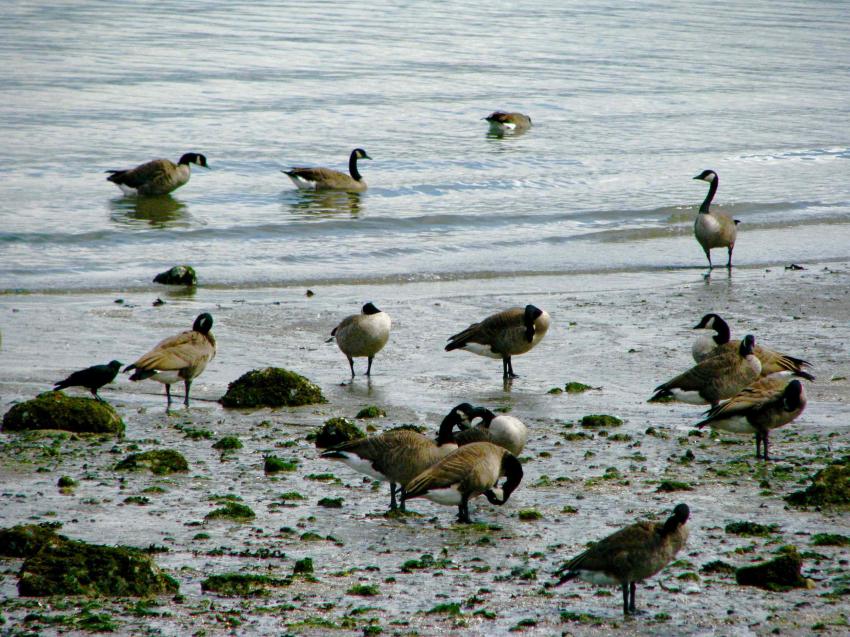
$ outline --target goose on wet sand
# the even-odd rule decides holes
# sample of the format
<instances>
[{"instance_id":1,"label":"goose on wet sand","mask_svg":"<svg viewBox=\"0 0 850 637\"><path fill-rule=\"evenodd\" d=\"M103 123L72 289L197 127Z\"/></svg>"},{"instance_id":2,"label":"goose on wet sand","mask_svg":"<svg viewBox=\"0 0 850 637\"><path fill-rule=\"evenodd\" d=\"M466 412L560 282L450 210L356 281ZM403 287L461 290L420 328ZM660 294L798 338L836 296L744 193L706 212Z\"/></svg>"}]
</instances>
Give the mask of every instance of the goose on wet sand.
<instances>
[{"instance_id":1,"label":"goose on wet sand","mask_svg":"<svg viewBox=\"0 0 850 637\"><path fill-rule=\"evenodd\" d=\"M694 225L694 231L697 240L702 247L709 262L709 268L713 268L710 254L710 250L714 248L726 247L728 251L727 269L732 267L732 255L736 240L738 220L733 219L724 213L710 212L710 205L718 189L719 178L714 170L706 170L692 179L707 181L710 185L709 190L701 206Z\"/></svg>"},{"instance_id":2,"label":"goose on wet sand","mask_svg":"<svg viewBox=\"0 0 850 637\"><path fill-rule=\"evenodd\" d=\"M216 342L210 330L213 324L213 317L208 313L201 313L195 320L191 329L163 340L132 364L125 367L124 372L136 370L130 377L130 381L138 381L150 378L164 384L166 389L167 409L172 403L170 385L182 380L185 388L184 405L189 407L191 381L202 373L210 360L216 355Z\"/></svg>"},{"instance_id":3,"label":"goose on wet sand","mask_svg":"<svg viewBox=\"0 0 850 637\"><path fill-rule=\"evenodd\" d=\"M530 117L520 112L512 112L496 111L484 118L490 125L491 131L499 133L524 131L531 127L532 122Z\"/></svg>"},{"instance_id":4,"label":"goose on wet sand","mask_svg":"<svg viewBox=\"0 0 850 637\"><path fill-rule=\"evenodd\" d=\"M699 429L707 425L713 428L733 433L755 433L756 457L768 461L768 436L770 431L783 426L795 420L805 409L807 402L804 387L798 379L789 380L783 377L771 376L762 378L744 389L724 403L706 412L707 417L696 425ZM759 451L763 442L763 454Z\"/></svg>"},{"instance_id":5,"label":"goose on wet sand","mask_svg":"<svg viewBox=\"0 0 850 637\"><path fill-rule=\"evenodd\" d=\"M350 366L352 378L355 376L353 358L358 357L368 357L366 376L370 376L372 364L374 357L387 343L391 328L391 320L388 314L378 309L373 303L369 302L363 306L360 314L347 316L331 331L331 336L326 342L336 340L337 346L346 356Z\"/></svg>"},{"instance_id":6,"label":"goose on wet sand","mask_svg":"<svg viewBox=\"0 0 850 637\"><path fill-rule=\"evenodd\" d=\"M470 499L483 494L492 504L503 505L520 483L523 476L522 466L518 459L505 449L488 442L476 442L460 447L412 479L404 488L403 499L424 497L438 504L458 506L458 522L470 523L468 504ZM503 475L507 478L500 489L495 486Z\"/></svg>"},{"instance_id":7,"label":"goose on wet sand","mask_svg":"<svg viewBox=\"0 0 850 637\"><path fill-rule=\"evenodd\" d=\"M184 185L189 181L191 174L190 166L194 164L208 169L206 156L196 153L183 154L176 165L168 159L155 159L128 170L109 170L110 175L107 180L116 184L126 195L156 196L167 194Z\"/></svg>"},{"instance_id":8,"label":"goose on wet sand","mask_svg":"<svg viewBox=\"0 0 850 637\"><path fill-rule=\"evenodd\" d=\"M690 512L687 504L678 504L669 518L662 524L646 521L638 522L623 528L597 542L561 567L555 574L560 578L553 586L558 586L577 577L597 585L619 585L622 591L624 616L636 613L635 600L636 583L653 576L665 567L685 545L688 535L686 524Z\"/></svg>"},{"instance_id":9,"label":"goose on wet sand","mask_svg":"<svg viewBox=\"0 0 850 637\"><path fill-rule=\"evenodd\" d=\"M701 320L693 329L706 330L713 330L717 333L713 336L703 335L696 340L692 347L692 354L695 361L700 362L711 356L737 349L737 343L730 341L731 335L729 326L725 320L715 313L704 315ZM814 376L803 369L812 365L805 360L770 350L757 344L754 353L762 364L761 376L768 376L774 374L789 374L811 380L815 380Z\"/></svg>"},{"instance_id":10,"label":"goose on wet sand","mask_svg":"<svg viewBox=\"0 0 850 637\"><path fill-rule=\"evenodd\" d=\"M97 401L104 402L98 394L98 390L105 385L113 381L120 370L122 363L116 360L114 360L104 365L95 365L82 370L76 371L71 374L65 379L56 383L53 390L56 391L70 387L79 386L88 389Z\"/></svg>"},{"instance_id":11,"label":"goose on wet sand","mask_svg":"<svg viewBox=\"0 0 850 637\"><path fill-rule=\"evenodd\" d=\"M488 409L482 407L478 407L471 410L468 415L471 420L481 419L476 426L468 427L463 423L459 424L461 431L455 434L455 440L459 446L475 442L490 442L506 449L516 456L520 454L524 448L528 437L528 430L525 424L516 417L506 414L497 415Z\"/></svg>"},{"instance_id":12,"label":"goose on wet sand","mask_svg":"<svg viewBox=\"0 0 850 637\"><path fill-rule=\"evenodd\" d=\"M463 349L479 355L503 359L503 377L507 380L517 377L512 368L512 356L524 354L532 349L545 336L550 324L550 317L547 312L529 304L525 308L515 307L494 314L450 337L449 342L445 347L446 351Z\"/></svg>"},{"instance_id":13,"label":"goose on wet sand","mask_svg":"<svg viewBox=\"0 0 850 637\"><path fill-rule=\"evenodd\" d=\"M356 148L350 153L349 164L349 174L323 167L298 167L281 171L288 175L292 181L300 190L340 190L353 192L364 191L368 188L358 169L358 159L373 159L361 148Z\"/></svg>"}]
</instances>

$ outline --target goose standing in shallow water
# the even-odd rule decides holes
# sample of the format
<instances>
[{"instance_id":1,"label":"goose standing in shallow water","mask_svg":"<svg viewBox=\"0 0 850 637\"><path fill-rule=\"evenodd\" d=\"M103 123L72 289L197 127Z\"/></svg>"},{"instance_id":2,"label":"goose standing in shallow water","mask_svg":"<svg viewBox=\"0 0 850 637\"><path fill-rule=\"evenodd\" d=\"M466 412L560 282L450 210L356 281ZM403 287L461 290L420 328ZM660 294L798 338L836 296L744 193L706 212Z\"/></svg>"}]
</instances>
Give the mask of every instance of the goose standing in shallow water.
<instances>
[{"instance_id":1,"label":"goose standing in shallow water","mask_svg":"<svg viewBox=\"0 0 850 637\"><path fill-rule=\"evenodd\" d=\"M778 428L795 420L805 409L807 402L805 391L801 382L795 379L789 382L787 378L771 376L759 380L743 390L726 402L709 410L706 418L696 425L699 429L707 425L713 428L733 433L755 433L756 457L768 461L768 437L770 430ZM763 442L763 454L760 453L760 447Z\"/></svg>"},{"instance_id":2,"label":"goose standing in shallow water","mask_svg":"<svg viewBox=\"0 0 850 637\"><path fill-rule=\"evenodd\" d=\"M101 387L113 381L120 370L122 363L116 360L112 360L111 362L105 365L96 365L72 373L65 379L54 384L54 391L76 386L84 387L90 391L96 400L101 402L105 402L97 393Z\"/></svg>"},{"instance_id":3,"label":"goose standing in shallow water","mask_svg":"<svg viewBox=\"0 0 850 637\"><path fill-rule=\"evenodd\" d=\"M585 551L561 567L555 574L561 578L552 586L558 586L577 577L597 585L621 585L624 615L635 614L635 601L636 583L653 576L666 566L685 545L689 533L685 525L689 517L689 507L685 504L678 504L669 518L662 524L645 521L636 523L619 530L597 542Z\"/></svg>"},{"instance_id":4,"label":"goose standing in shallow water","mask_svg":"<svg viewBox=\"0 0 850 637\"><path fill-rule=\"evenodd\" d=\"M127 366L124 371L136 370L130 377L130 381L138 381L150 378L164 384L166 389L167 409L172 403L170 385L182 380L185 388L184 405L189 407L191 381L201 374L210 360L216 355L216 342L210 330L213 324L213 317L208 313L202 313L195 319L192 329L162 340L155 347L132 364Z\"/></svg>"},{"instance_id":5,"label":"goose standing in shallow water","mask_svg":"<svg viewBox=\"0 0 850 637\"><path fill-rule=\"evenodd\" d=\"M450 337L445 350L463 349L479 355L495 358L501 358L503 362L503 378L506 380L518 377L513 371L511 357L529 352L545 336L550 324L550 317L547 312L529 304L525 308L514 307L492 315L477 323L471 325L461 332Z\"/></svg>"},{"instance_id":6,"label":"goose standing in shallow water","mask_svg":"<svg viewBox=\"0 0 850 637\"><path fill-rule=\"evenodd\" d=\"M184 185L189 181L191 174L191 163L208 169L206 156L196 153L187 153L182 155L177 164L165 159L155 159L128 170L111 170L106 172L111 173L107 180L116 184L126 195L156 196L167 194Z\"/></svg>"},{"instance_id":7,"label":"goose standing in shallow water","mask_svg":"<svg viewBox=\"0 0 850 637\"><path fill-rule=\"evenodd\" d=\"M717 333L713 337L707 335L699 337L692 346L692 354L695 361L699 363L709 357L734 350L738 343L730 342L731 336L730 329L726 321L716 314L711 313L705 315L693 329L713 330ZM801 377L811 381L815 380L814 376L803 369L811 366L811 362L770 350L757 344L753 352L762 364L761 376L768 376L774 374L789 374Z\"/></svg>"},{"instance_id":8,"label":"goose standing in shallow water","mask_svg":"<svg viewBox=\"0 0 850 637\"><path fill-rule=\"evenodd\" d=\"M523 113L515 112L510 112L496 111L484 118L489 124L491 132L502 134L506 132L520 132L525 131L531 127L532 123L531 118Z\"/></svg>"},{"instance_id":9,"label":"goose standing in shallow water","mask_svg":"<svg viewBox=\"0 0 850 637\"><path fill-rule=\"evenodd\" d=\"M364 305L360 314L348 316L333 329L330 337L326 342L336 340L337 346L346 356L350 366L352 378L355 376L353 361L353 357L368 357L366 376L370 376L372 363L375 355L384 347L388 340L391 328L391 320L388 315L369 302Z\"/></svg>"},{"instance_id":10,"label":"goose standing in shallow water","mask_svg":"<svg viewBox=\"0 0 850 637\"><path fill-rule=\"evenodd\" d=\"M299 189L308 190L340 190L354 192L364 191L368 188L357 167L358 159L373 159L361 148L356 148L351 152L349 160L349 175L342 172L322 167L297 167L283 171Z\"/></svg>"},{"instance_id":11,"label":"goose standing in shallow water","mask_svg":"<svg viewBox=\"0 0 850 637\"><path fill-rule=\"evenodd\" d=\"M710 249L724 247L728 248L728 260L726 268L732 268L732 255L736 239L739 220L735 220L722 213L711 213L710 205L716 193L719 183L719 178L714 170L706 170L693 178L705 181L710 184L709 190L700 208L694 227L695 237L702 247L709 262L709 268L713 268L710 253Z\"/></svg>"}]
</instances>

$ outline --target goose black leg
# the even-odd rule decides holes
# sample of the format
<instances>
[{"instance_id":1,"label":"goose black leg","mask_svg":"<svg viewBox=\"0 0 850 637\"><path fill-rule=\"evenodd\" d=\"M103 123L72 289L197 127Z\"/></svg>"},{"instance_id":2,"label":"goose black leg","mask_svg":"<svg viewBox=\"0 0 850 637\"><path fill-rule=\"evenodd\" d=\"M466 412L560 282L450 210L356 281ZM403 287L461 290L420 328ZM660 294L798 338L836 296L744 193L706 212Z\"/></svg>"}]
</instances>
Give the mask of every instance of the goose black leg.
<instances>
[{"instance_id":1,"label":"goose black leg","mask_svg":"<svg viewBox=\"0 0 850 637\"><path fill-rule=\"evenodd\" d=\"M396 483L390 481L391 501L390 506L390 510L393 511L397 509L396 490ZM402 509L404 506L404 502L402 499Z\"/></svg>"},{"instance_id":2,"label":"goose black leg","mask_svg":"<svg viewBox=\"0 0 850 637\"><path fill-rule=\"evenodd\" d=\"M708 260L709 264L709 270L713 269L713 266L710 253L710 250L706 249L704 251Z\"/></svg>"},{"instance_id":3,"label":"goose black leg","mask_svg":"<svg viewBox=\"0 0 850 637\"><path fill-rule=\"evenodd\" d=\"M167 411L170 407L172 402L172 399L170 389L170 384L166 384L165 387L166 391L167 403Z\"/></svg>"},{"instance_id":4,"label":"goose black leg","mask_svg":"<svg viewBox=\"0 0 850 637\"><path fill-rule=\"evenodd\" d=\"M355 377L354 367L353 363L353 359L351 356L347 356L351 371L351 374L352 378Z\"/></svg>"},{"instance_id":5,"label":"goose black leg","mask_svg":"<svg viewBox=\"0 0 850 637\"><path fill-rule=\"evenodd\" d=\"M503 377L506 381L508 379L519 378L514 372L512 366L512 361L510 356L508 356L503 358Z\"/></svg>"},{"instance_id":6,"label":"goose black leg","mask_svg":"<svg viewBox=\"0 0 850 637\"><path fill-rule=\"evenodd\" d=\"M763 458L766 463L769 459L768 452L768 433L766 430L763 434Z\"/></svg>"},{"instance_id":7,"label":"goose black leg","mask_svg":"<svg viewBox=\"0 0 850 637\"><path fill-rule=\"evenodd\" d=\"M399 486L400 500L400 509L402 512L406 512L406 498L405 500L406 493L403 486Z\"/></svg>"},{"instance_id":8,"label":"goose black leg","mask_svg":"<svg viewBox=\"0 0 850 637\"><path fill-rule=\"evenodd\" d=\"M631 582L629 586L630 599L629 600L629 612L633 614L636 612L635 600L636 584L635 582Z\"/></svg>"},{"instance_id":9,"label":"goose black leg","mask_svg":"<svg viewBox=\"0 0 850 637\"><path fill-rule=\"evenodd\" d=\"M731 269L732 265L732 256L734 245L730 245L728 249L728 256L727 269Z\"/></svg>"},{"instance_id":10,"label":"goose black leg","mask_svg":"<svg viewBox=\"0 0 850 637\"><path fill-rule=\"evenodd\" d=\"M191 380L184 380L185 393L184 402L185 407L189 407Z\"/></svg>"},{"instance_id":11,"label":"goose black leg","mask_svg":"<svg viewBox=\"0 0 850 637\"><path fill-rule=\"evenodd\" d=\"M472 523L469 517L468 504L468 496L463 494L461 502L459 505L458 521L461 523Z\"/></svg>"},{"instance_id":12,"label":"goose black leg","mask_svg":"<svg viewBox=\"0 0 850 637\"><path fill-rule=\"evenodd\" d=\"M622 593L623 599L623 611L624 615L629 615L629 587L627 582L623 582L621 586Z\"/></svg>"},{"instance_id":13,"label":"goose black leg","mask_svg":"<svg viewBox=\"0 0 850 637\"><path fill-rule=\"evenodd\" d=\"M369 356L368 359L368 363L366 375L370 377L371 372L371 368L374 356Z\"/></svg>"}]
</instances>

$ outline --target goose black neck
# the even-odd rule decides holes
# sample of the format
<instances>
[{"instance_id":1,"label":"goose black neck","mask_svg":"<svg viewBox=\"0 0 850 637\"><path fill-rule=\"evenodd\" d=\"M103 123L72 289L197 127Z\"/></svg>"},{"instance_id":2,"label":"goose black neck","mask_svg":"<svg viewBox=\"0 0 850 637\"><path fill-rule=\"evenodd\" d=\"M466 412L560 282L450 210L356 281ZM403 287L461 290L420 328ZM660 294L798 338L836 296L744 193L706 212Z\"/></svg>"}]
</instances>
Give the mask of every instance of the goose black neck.
<instances>
[{"instance_id":1,"label":"goose black neck","mask_svg":"<svg viewBox=\"0 0 850 637\"><path fill-rule=\"evenodd\" d=\"M470 416L471 420L479 416L482 420L485 428L489 428L490 424L495 417L495 414L487 408L477 407L471 412Z\"/></svg>"},{"instance_id":2,"label":"goose black neck","mask_svg":"<svg viewBox=\"0 0 850 637\"><path fill-rule=\"evenodd\" d=\"M723 345L729 342L731 337L730 330L727 322L719 317L715 317L713 327L716 333L713 339L717 345Z\"/></svg>"},{"instance_id":3,"label":"goose black neck","mask_svg":"<svg viewBox=\"0 0 850 637\"><path fill-rule=\"evenodd\" d=\"M358 159L356 150L351 153L349 160L349 170L351 177L357 181L362 181L362 176L359 172L357 166L357 159Z\"/></svg>"},{"instance_id":4,"label":"goose black neck","mask_svg":"<svg viewBox=\"0 0 850 637\"><path fill-rule=\"evenodd\" d=\"M454 410L445 416L441 423L437 438L437 444L440 446L454 442L453 430L455 426L460 424L459 418Z\"/></svg>"},{"instance_id":5,"label":"goose black neck","mask_svg":"<svg viewBox=\"0 0 850 637\"><path fill-rule=\"evenodd\" d=\"M667 519L661 529L660 534L663 538L675 532L678 528L681 523L677 516L673 515Z\"/></svg>"},{"instance_id":6,"label":"goose black neck","mask_svg":"<svg viewBox=\"0 0 850 637\"><path fill-rule=\"evenodd\" d=\"M522 465L516 457L509 453L505 453L502 460L502 473L506 476L506 480L503 485L503 502L506 502L511 494L519 485L523 476L523 470Z\"/></svg>"},{"instance_id":7,"label":"goose black neck","mask_svg":"<svg viewBox=\"0 0 850 637\"><path fill-rule=\"evenodd\" d=\"M709 190L700 208L699 212L707 214L710 212L709 207L715 195L718 188L719 178L716 174L710 184Z\"/></svg>"}]
</instances>

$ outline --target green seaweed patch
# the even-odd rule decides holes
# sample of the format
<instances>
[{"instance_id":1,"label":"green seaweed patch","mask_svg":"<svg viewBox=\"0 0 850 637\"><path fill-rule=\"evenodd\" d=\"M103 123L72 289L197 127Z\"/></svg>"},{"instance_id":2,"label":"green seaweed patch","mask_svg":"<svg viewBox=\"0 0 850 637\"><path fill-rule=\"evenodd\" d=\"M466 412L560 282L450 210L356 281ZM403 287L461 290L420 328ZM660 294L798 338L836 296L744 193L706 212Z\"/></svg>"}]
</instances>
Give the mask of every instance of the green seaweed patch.
<instances>
[{"instance_id":1,"label":"green seaweed patch","mask_svg":"<svg viewBox=\"0 0 850 637\"><path fill-rule=\"evenodd\" d=\"M571 622L594 625L601 625L604 623L604 619L596 615L585 613L578 613L570 611L562 611L560 614L560 621L563 623Z\"/></svg>"},{"instance_id":2,"label":"green seaweed patch","mask_svg":"<svg viewBox=\"0 0 850 637\"><path fill-rule=\"evenodd\" d=\"M509 628L509 632L521 632L527 628L529 628L537 626L538 622L537 620L530 618L525 618L520 620L513 626Z\"/></svg>"},{"instance_id":3,"label":"green seaweed patch","mask_svg":"<svg viewBox=\"0 0 850 637\"><path fill-rule=\"evenodd\" d=\"M418 570L439 569L447 568L452 564L451 560L443 558L437 560L430 554L424 554L417 560L413 559L405 561L401 567L401 571L405 573L411 573Z\"/></svg>"},{"instance_id":4,"label":"green seaweed patch","mask_svg":"<svg viewBox=\"0 0 850 637\"><path fill-rule=\"evenodd\" d=\"M714 560L703 565L700 570L704 573L709 574L733 574L737 569L732 565L720 560Z\"/></svg>"},{"instance_id":5,"label":"green seaweed patch","mask_svg":"<svg viewBox=\"0 0 850 637\"><path fill-rule=\"evenodd\" d=\"M355 417L358 419L369 419L382 417L386 417L386 412L378 407L374 405L370 405L363 408L359 411Z\"/></svg>"},{"instance_id":6,"label":"green seaweed patch","mask_svg":"<svg viewBox=\"0 0 850 637\"><path fill-rule=\"evenodd\" d=\"M329 508L342 508L344 500L343 498L336 498L324 497L319 500L317 504L322 507Z\"/></svg>"},{"instance_id":7,"label":"green seaweed patch","mask_svg":"<svg viewBox=\"0 0 850 637\"><path fill-rule=\"evenodd\" d=\"M619 433L608 436L607 439L610 442L629 442L633 441L633 437L629 434L622 433Z\"/></svg>"},{"instance_id":8,"label":"green seaweed patch","mask_svg":"<svg viewBox=\"0 0 850 637\"><path fill-rule=\"evenodd\" d=\"M146 469L157 475L165 475L178 472L188 472L188 464L184 456L175 450L165 449L160 449L139 453L131 454L115 465L115 470L122 471L133 471Z\"/></svg>"},{"instance_id":9,"label":"green seaweed patch","mask_svg":"<svg viewBox=\"0 0 850 637\"><path fill-rule=\"evenodd\" d=\"M212 448L222 452L233 451L243 448L243 445L237 436L225 436L212 445Z\"/></svg>"},{"instance_id":10,"label":"green seaweed patch","mask_svg":"<svg viewBox=\"0 0 850 637\"><path fill-rule=\"evenodd\" d=\"M328 483L342 484L342 481L332 473L322 473L318 474L308 474L304 477L307 480Z\"/></svg>"},{"instance_id":11,"label":"green seaweed patch","mask_svg":"<svg viewBox=\"0 0 850 637\"><path fill-rule=\"evenodd\" d=\"M43 523L39 524L18 525L0 530L0 555L8 557L24 558L33 556L46 547L57 546L69 541L67 537L57 534L55 530L56 526L52 524Z\"/></svg>"},{"instance_id":12,"label":"green seaweed patch","mask_svg":"<svg viewBox=\"0 0 850 637\"><path fill-rule=\"evenodd\" d=\"M398 425L387 430L388 431L413 431L418 433L427 434L428 430L426 426L421 425L409 424L401 424L403 425Z\"/></svg>"},{"instance_id":13,"label":"green seaweed patch","mask_svg":"<svg viewBox=\"0 0 850 637\"><path fill-rule=\"evenodd\" d=\"M522 509L518 511L518 519L522 521L536 521L542 519L543 517L542 513L535 509Z\"/></svg>"},{"instance_id":14,"label":"green seaweed patch","mask_svg":"<svg viewBox=\"0 0 850 637\"><path fill-rule=\"evenodd\" d=\"M227 502L225 505L212 511L205 516L206 520L223 519L227 519L239 522L244 522L255 518L257 516L252 509L246 505L235 502Z\"/></svg>"},{"instance_id":15,"label":"green seaweed patch","mask_svg":"<svg viewBox=\"0 0 850 637\"><path fill-rule=\"evenodd\" d=\"M57 482L57 486L62 489L71 489L78 486L78 482L75 480L67 476L61 476Z\"/></svg>"},{"instance_id":16,"label":"green seaweed patch","mask_svg":"<svg viewBox=\"0 0 850 637\"><path fill-rule=\"evenodd\" d=\"M314 572L314 565L313 561L311 557L306 557L295 561L293 568L293 575L312 575Z\"/></svg>"},{"instance_id":17,"label":"green seaweed patch","mask_svg":"<svg viewBox=\"0 0 850 637\"><path fill-rule=\"evenodd\" d=\"M736 572L736 580L738 584L758 587L776 592L788 590L792 588L808 588L808 582L801 575L802 557L792 548L775 559L751 566L739 568Z\"/></svg>"},{"instance_id":18,"label":"green seaweed patch","mask_svg":"<svg viewBox=\"0 0 850 637\"><path fill-rule=\"evenodd\" d=\"M322 427L315 431L314 444L319 448L331 448L346 442L363 438L365 437L365 433L351 421L345 418L339 417L335 417L325 421Z\"/></svg>"},{"instance_id":19,"label":"green seaweed patch","mask_svg":"<svg viewBox=\"0 0 850 637\"><path fill-rule=\"evenodd\" d=\"M191 440L210 439L214 436L213 432L207 429L193 427L185 425L177 425L174 427L183 433L186 438Z\"/></svg>"},{"instance_id":20,"label":"green seaweed patch","mask_svg":"<svg viewBox=\"0 0 850 637\"><path fill-rule=\"evenodd\" d=\"M112 406L107 403L90 398L67 396L59 391L50 391L40 394L35 398L15 405L3 416L2 431L51 430L55 429L83 433L113 434L123 438L125 430L124 422Z\"/></svg>"},{"instance_id":21,"label":"green seaweed patch","mask_svg":"<svg viewBox=\"0 0 850 637\"><path fill-rule=\"evenodd\" d=\"M441 614L453 616L460 616L462 613L460 603L452 602L448 602L446 603L441 603L436 605L427 611L426 614Z\"/></svg>"},{"instance_id":22,"label":"green seaweed patch","mask_svg":"<svg viewBox=\"0 0 850 637\"><path fill-rule=\"evenodd\" d=\"M571 442L581 440L588 440L593 439L593 435L586 432L580 431L574 432L569 431L565 432L560 432L560 435L566 440Z\"/></svg>"},{"instance_id":23,"label":"green seaweed patch","mask_svg":"<svg viewBox=\"0 0 850 637\"><path fill-rule=\"evenodd\" d=\"M378 586L374 584L354 584L348 589L347 594L351 595L368 597L380 595L380 590Z\"/></svg>"},{"instance_id":24,"label":"green seaweed patch","mask_svg":"<svg viewBox=\"0 0 850 637\"><path fill-rule=\"evenodd\" d=\"M571 394L582 393L587 391L593 389L593 387L579 382L567 382L564 387L564 391Z\"/></svg>"},{"instance_id":25,"label":"green seaweed patch","mask_svg":"<svg viewBox=\"0 0 850 637\"><path fill-rule=\"evenodd\" d=\"M293 472L297 470L298 466L298 461L295 459L285 460L273 455L269 455L264 458L264 472L267 474L271 474L281 472Z\"/></svg>"},{"instance_id":26,"label":"green seaweed patch","mask_svg":"<svg viewBox=\"0 0 850 637\"><path fill-rule=\"evenodd\" d=\"M725 532L731 534L743 536L764 537L778 533L780 529L780 524L775 524L765 525L747 521L737 521L726 524Z\"/></svg>"},{"instance_id":27,"label":"green seaweed patch","mask_svg":"<svg viewBox=\"0 0 850 637\"><path fill-rule=\"evenodd\" d=\"M303 495L295 491L290 491L282 493L278 496L279 499L288 504L297 501L301 501L307 499Z\"/></svg>"},{"instance_id":28,"label":"green seaweed patch","mask_svg":"<svg viewBox=\"0 0 850 637\"><path fill-rule=\"evenodd\" d=\"M791 505L801 507L811 506L834 507L845 507L850 506L850 456L842 459L824 468L811 477L811 483L806 489L791 493L785 498Z\"/></svg>"},{"instance_id":29,"label":"green seaweed patch","mask_svg":"<svg viewBox=\"0 0 850 637\"><path fill-rule=\"evenodd\" d=\"M122 501L126 504L133 504L143 506L150 504L150 499L145 496L133 495L135 496L129 496Z\"/></svg>"},{"instance_id":30,"label":"green seaweed patch","mask_svg":"<svg viewBox=\"0 0 850 637\"><path fill-rule=\"evenodd\" d=\"M232 597L246 597L263 596L269 593L269 588L287 586L291 585L291 580L271 577L263 575L234 573L226 573L207 577L201 583L202 592L213 592L223 596Z\"/></svg>"},{"instance_id":31,"label":"green seaweed patch","mask_svg":"<svg viewBox=\"0 0 850 637\"><path fill-rule=\"evenodd\" d=\"M49 615L41 613L31 613L26 615L23 620L26 624L57 626L72 630L80 630L90 632L113 632L118 629L118 625L111 616L105 613L92 613L89 609L83 608L76 614L65 614Z\"/></svg>"},{"instance_id":32,"label":"green seaweed patch","mask_svg":"<svg viewBox=\"0 0 850 637\"><path fill-rule=\"evenodd\" d=\"M603 414L592 414L583 416L580 422L582 427L591 428L597 428L618 427L623 424L623 420L611 415Z\"/></svg>"},{"instance_id":33,"label":"green seaweed patch","mask_svg":"<svg viewBox=\"0 0 850 637\"><path fill-rule=\"evenodd\" d=\"M841 534L819 533L812 536L812 545L817 546L840 546L838 547L850 546L850 537Z\"/></svg>"},{"instance_id":34,"label":"green seaweed patch","mask_svg":"<svg viewBox=\"0 0 850 637\"><path fill-rule=\"evenodd\" d=\"M688 491L694 490L693 488L689 483L671 480L662 480L659 484L655 492L665 492Z\"/></svg>"},{"instance_id":35,"label":"green seaweed patch","mask_svg":"<svg viewBox=\"0 0 850 637\"><path fill-rule=\"evenodd\" d=\"M219 401L224 407L241 408L300 406L327 402L319 387L304 377L294 372L282 368L269 367L250 371L229 384L226 394Z\"/></svg>"}]
</instances>

